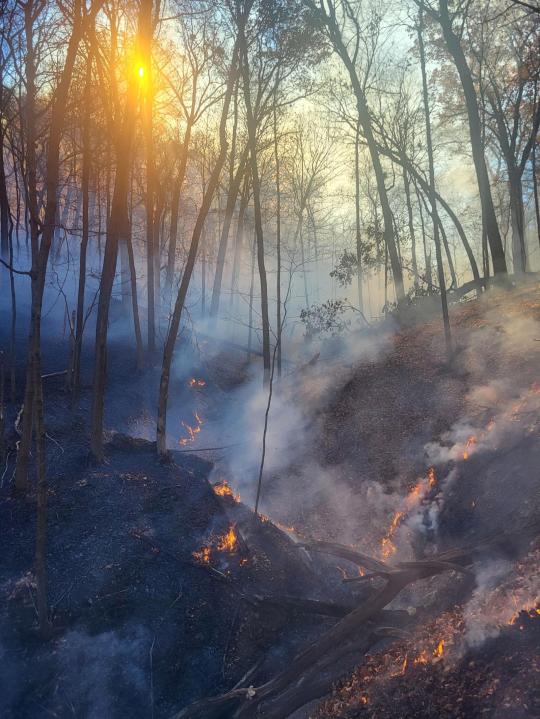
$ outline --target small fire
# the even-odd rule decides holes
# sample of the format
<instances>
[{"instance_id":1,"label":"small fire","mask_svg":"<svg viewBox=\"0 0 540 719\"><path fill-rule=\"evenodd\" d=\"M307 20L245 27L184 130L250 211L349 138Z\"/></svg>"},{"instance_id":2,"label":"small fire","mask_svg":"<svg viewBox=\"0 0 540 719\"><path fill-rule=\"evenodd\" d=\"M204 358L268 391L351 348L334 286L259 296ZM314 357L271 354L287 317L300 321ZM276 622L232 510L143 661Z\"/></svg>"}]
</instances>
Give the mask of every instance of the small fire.
<instances>
[{"instance_id":1,"label":"small fire","mask_svg":"<svg viewBox=\"0 0 540 719\"><path fill-rule=\"evenodd\" d=\"M413 663L415 666L421 664L427 664L429 661L429 656L428 652L424 649L423 649L418 656L414 659Z\"/></svg>"},{"instance_id":2,"label":"small fire","mask_svg":"<svg viewBox=\"0 0 540 719\"><path fill-rule=\"evenodd\" d=\"M213 485L213 490L215 494L221 497L229 497L233 499L237 502L241 501L240 500L240 494L234 493L227 480L223 480Z\"/></svg>"},{"instance_id":3,"label":"small fire","mask_svg":"<svg viewBox=\"0 0 540 719\"><path fill-rule=\"evenodd\" d=\"M191 378L187 383L189 387L202 387L206 385L206 381L202 379Z\"/></svg>"},{"instance_id":4,"label":"small fire","mask_svg":"<svg viewBox=\"0 0 540 719\"><path fill-rule=\"evenodd\" d=\"M462 457L463 457L463 460L468 460L468 459L470 455L470 449L476 445L477 444L477 440L476 436L473 435L468 438Z\"/></svg>"},{"instance_id":5,"label":"small fire","mask_svg":"<svg viewBox=\"0 0 540 719\"><path fill-rule=\"evenodd\" d=\"M405 498L402 504L402 508L394 513L389 527L381 542L380 554L383 559L387 559L396 553L397 548L393 540L394 535L408 513L417 506L418 506L427 493L428 489L433 489L436 485L436 477L434 467L429 467L427 478L427 487L425 478L420 480L410 491Z\"/></svg>"},{"instance_id":6,"label":"small fire","mask_svg":"<svg viewBox=\"0 0 540 719\"><path fill-rule=\"evenodd\" d=\"M234 552L237 547L237 537L234 524L231 524L226 534L221 537L218 541L216 547L218 551L223 551Z\"/></svg>"},{"instance_id":7,"label":"small fire","mask_svg":"<svg viewBox=\"0 0 540 719\"><path fill-rule=\"evenodd\" d=\"M198 562L203 563L210 563L210 559L211 551L210 547L206 546L202 546L200 550L193 552L193 556Z\"/></svg>"},{"instance_id":8,"label":"small fire","mask_svg":"<svg viewBox=\"0 0 540 719\"><path fill-rule=\"evenodd\" d=\"M443 656L444 652L444 640L441 639L438 644L434 652L434 656L437 658L441 658Z\"/></svg>"},{"instance_id":9,"label":"small fire","mask_svg":"<svg viewBox=\"0 0 540 719\"><path fill-rule=\"evenodd\" d=\"M183 421L181 423L183 427L187 434L187 437L181 438L179 441L180 446L185 446L195 441L196 437L201 431L203 423L202 419L196 411L194 415L196 422L196 424L192 426Z\"/></svg>"},{"instance_id":10,"label":"small fire","mask_svg":"<svg viewBox=\"0 0 540 719\"><path fill-rule=\"evenodd\" d=\"M217 536L212 537L209 545L205 545L193 553L194 559L200 563L209 564L213 556L214 552L223 552L234 553L238 547L238 539L235 527L235 524L231 524L225 534L221 536Z\"/></svg>"}]
</instances>

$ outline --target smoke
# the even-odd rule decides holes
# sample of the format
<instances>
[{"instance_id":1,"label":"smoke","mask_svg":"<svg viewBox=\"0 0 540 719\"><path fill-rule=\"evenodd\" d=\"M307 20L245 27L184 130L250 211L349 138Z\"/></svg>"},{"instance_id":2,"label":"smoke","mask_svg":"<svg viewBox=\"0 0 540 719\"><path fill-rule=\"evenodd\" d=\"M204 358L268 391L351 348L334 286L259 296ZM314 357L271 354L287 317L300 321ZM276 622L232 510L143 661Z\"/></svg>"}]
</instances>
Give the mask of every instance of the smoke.
<instances>
[{"instance_id":1,"label":"smoke","mask_svg":"<svg viewBox=\"0 0 540 719\"><path fill-rule=\"evenodd\" d=\"M131 706L138 704L148 710L149 684L148 652L150 639L145 630L139 626L126 631L122 636L119 632L113 631L91 636L82 631L73 631L66 634L59 643L58 653L59 677L58 694L68 706L72 707L74 714L92 719L99 719L116 716L115 705L122 693L129 693L132 697Z\"/></svg>"},{"instance_id":2,"label":"smoke","mask_svg":"<svg viewBox=\"0 0 540 719\"><path fill-rule=\"evenodd\" d=\"M272 517L284 521L302 518L311 524L324 512L324 525L334 524L342 541L352 541L353 536L358 537L358 527L365 521L373 525L377 514L374 504L380 508L379 520L388 512L388 505L382 487L374 481L358 482L352 490L349 474L351 468L344 464L327 465L323 461L324 430L321 425L322 413L351 378L355 366L362 361L370 362L382 357L391 345L392 329L388 325L379 331L352 333L344 338L310 345L308 364L285 368L285 374L278 383L275 376L268 421L261 510ZM247 504L254 504L261 458L264 422L268 404L268 387L262 387L258 367L257 372L235 391L228 393L222 420L214 423L210 420L204 430L205 444L232 445L224 456L219 457L210 479L214 482L226 477Z\"/></svg>"},{"instance_id":3,"label":"smoke","mask_svg":"<svg viewBox=\"0 0 540 719\"><path fill-rule=\"evenodd\" d=\"M470 599L464 607L463 614L465 622L465 639L468 647L477 647L490 638L497 637L503 627L513 624L518 620L520 612L535 609L540 603L540 550L536 549L529 552L524 559L516 563L505 560L492 560L477 568L475 574L476 586Z\"/></svg>"}]
</instances>

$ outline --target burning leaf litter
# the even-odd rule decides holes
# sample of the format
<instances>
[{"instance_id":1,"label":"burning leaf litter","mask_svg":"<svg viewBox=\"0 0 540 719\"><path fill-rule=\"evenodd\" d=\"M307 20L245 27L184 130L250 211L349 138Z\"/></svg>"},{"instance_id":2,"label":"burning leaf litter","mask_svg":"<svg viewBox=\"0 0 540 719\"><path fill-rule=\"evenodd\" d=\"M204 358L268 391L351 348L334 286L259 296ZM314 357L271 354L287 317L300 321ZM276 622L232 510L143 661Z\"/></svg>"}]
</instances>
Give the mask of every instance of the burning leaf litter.
<instances>
[{"instance_id":1,"label":"burning leaf litter","mask_svg":"<svg viewBox=\"0 0 540 719\"><path fill-rule=\"evenodd\" d=\"M209 543L203 546L198 550L193 552L193 556L196 561L202 564L210 564L217 554L233 554L238 551L238 537L235 524L230 524L228 530L222 535L213 535L210 539ZM245 562L240 563L245 565Z\"/></svg>"},{"instance_id":2,"label":"burning leaf litter","mask_svg":"<svg viewBox=\"0 0 540 719\"><path fill-rule=\"evenodd\" d=\"M180 438L179 442L180 446L185 446L189 444L194 442L198 434L201 432L202 426L204 423L198 412L194 412L195 423L194 425L190 425L183 421L182 420L181 424L187 435L186 437Z\"/></svg>"}]
</instances>

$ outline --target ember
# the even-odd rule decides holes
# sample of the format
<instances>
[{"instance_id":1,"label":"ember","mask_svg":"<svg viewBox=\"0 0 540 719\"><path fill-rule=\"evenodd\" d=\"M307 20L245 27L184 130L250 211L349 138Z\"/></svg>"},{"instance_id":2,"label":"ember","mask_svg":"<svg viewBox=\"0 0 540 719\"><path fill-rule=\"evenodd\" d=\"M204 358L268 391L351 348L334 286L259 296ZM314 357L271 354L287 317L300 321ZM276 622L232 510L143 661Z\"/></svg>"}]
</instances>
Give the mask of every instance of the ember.
<instances>
[{"instance_id":1,"label":"ember","mask_svg":"<svg viewBox=\"0 0 540 719\"><path fill-rule=\"evenodd\" d=\"M202 379L191 378L188 382L188 386L191 387L202 387L206 385L206 381Z\"/></svg>"}]
</instances>

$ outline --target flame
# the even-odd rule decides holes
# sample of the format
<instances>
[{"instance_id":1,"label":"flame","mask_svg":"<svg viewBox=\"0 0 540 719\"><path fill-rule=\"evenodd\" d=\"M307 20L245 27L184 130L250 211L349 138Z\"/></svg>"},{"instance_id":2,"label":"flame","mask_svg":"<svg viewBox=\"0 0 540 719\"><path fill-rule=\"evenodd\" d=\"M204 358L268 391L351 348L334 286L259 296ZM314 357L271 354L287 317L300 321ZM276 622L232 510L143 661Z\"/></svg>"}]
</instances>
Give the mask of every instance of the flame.
<instances>
[{"instance_id":1,"label":"flame","mask_svg":"<svg viewBox=\"0 0 540 719\"><path fill-rule=\"evenodd\" d=\"M194 558L201 563L210 563L210 559L211 551L210 547L204 546L198 550L192 553Z\"/></svg>"},{"instance_id":2,"label":"flame","mask_svg":"<svg viewBox=\"0 0 540 719\"><path fill-rule=\"evenodd\" d=\"M187 383L189 387L202 387L206 385L206 381L202 379L191 378Z\"/></svg>"},{"instance_id":3,"label":"flame","mask_svg":"<svg viewBox=\"0 0 540 719\"><path fill-rule=\"evenodd\" d=\"M428 653L424 648L414 660L413 663L415 666L421 664L427 664L429 661L429 657Z\"/></svg>"},{"instance_id":4,"label":"flame","mask_svg":"<svg viewBox=\"0 0 540 719\"><path fill-rule=\"evenodd\" d=\"M421 479L410 491L404 499L402 509L396 511L393 516L389 527L381 542L380 554L383 559L387 559L396 553L397 548L392 538L408 512L418 505L424 496L426 489L426 479ZM427 481L430 489L436 484L435 470L432 466L428 472L428 476Z\"/></svg>"},{"instance_id":5,"label":"flame","mask_svg":"<svg viewBox=\"0 0 540 719\"><path fill-rule=\"evenodd\" d=\"M218 551L225 551L232 552L236 550L237 544L237 537L234 524L231 524L226 534L219 538L218 542L216 547Z\"/></svg>"},{"instance_id":6,"label":"flame","mask_svg":"<svg viewBox=\"0 0 540 719\"><path fill-rule=\"evenodd\" d=\"M234 493L227 480L223 480L213 485L213 490L216 495L223 497L230 497L237 502L241 501L240 500L240 494Z\"/></svg>"},{"instance_id":7,"label":"flame","mask_svg":"<svg viewBox=\"0 0 540 719\"><path fill-rule=\"evenodd\" d=\"M443 656L444 652L444 647L445 643L443 639L441 639L438 644L437 647L434 652L434 656L437 658L441 658Z\"/></svg>"},{"instance_id":8,"label":"flame","mask_svg":"<svg viewBox=\"0 0 540 719\"><path fill-rule=\"evenodd\" d=\"M196 551L192 555L197 562L209 564L215 551L220 552L227 552L232 553L236 551L238 547L238 541L235 524L231 524L225 534L221 536L213 536L209 545L205 545Z\"/></svg>"},{"instance_id":9,"label":"flame","mask_svg":"<svg viewBox=\"0 0 540 719\"><path fill-rule=\"evenodd\" d=\"M473 447L477 444L477 440L476 436L472 435L468 439L462 456L464 461L469 459L470 453L469 451L471 447Z\"/></svg>"},{"instance_id":10,"label":"flame","mask_svg":"<svg viewBox=\"0 0 540 719\"><path fill-rule=\"evenodd\" d=\"M196 411L194 415L196 422L196 424L192 426L183 421L181 423L188 436L180 439L179 442L180 446L185 446L195 441L196 437L201 431L203 423L202 419Z\"/></svg>"}]
</instances>

